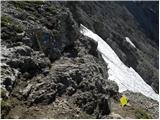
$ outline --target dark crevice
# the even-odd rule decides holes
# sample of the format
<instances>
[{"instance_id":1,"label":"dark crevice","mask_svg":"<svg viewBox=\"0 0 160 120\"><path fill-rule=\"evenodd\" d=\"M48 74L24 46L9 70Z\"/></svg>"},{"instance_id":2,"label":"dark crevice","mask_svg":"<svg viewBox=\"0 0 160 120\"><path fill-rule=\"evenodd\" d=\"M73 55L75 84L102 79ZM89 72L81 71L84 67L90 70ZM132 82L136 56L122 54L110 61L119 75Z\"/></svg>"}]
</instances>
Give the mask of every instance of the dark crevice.
<instances>
[{"instance_id":1,"label":"dark crevice","mask_svg":"<svg viewBox=\"0 0 160 120\"><path fill-rule=\"evenodd\" d=\"M73 58L77 57L78 53L79 52L75 49L73 43L72 45L66 46L63 51L63 55L69 57L69 58Z\"/></svg>"}]
</instances>

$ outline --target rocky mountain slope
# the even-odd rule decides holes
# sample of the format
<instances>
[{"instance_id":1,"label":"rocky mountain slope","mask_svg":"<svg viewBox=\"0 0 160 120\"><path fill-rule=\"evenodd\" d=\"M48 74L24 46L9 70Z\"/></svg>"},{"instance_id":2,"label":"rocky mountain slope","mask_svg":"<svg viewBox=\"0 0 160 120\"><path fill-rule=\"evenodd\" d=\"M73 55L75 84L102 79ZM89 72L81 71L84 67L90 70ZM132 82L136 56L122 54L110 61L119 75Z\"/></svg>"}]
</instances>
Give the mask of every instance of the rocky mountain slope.
<instances>
[{"instance_id":1,"label":"rocky mountain slope","mask_svg":"<svg viewBox=\"0 0 160 120\"><path fill-rule=\"evenodd\" d=\"M158 118L158 102L138 93L133 93L129 91L125 93L118 93L119 88L116 83L108 79L108 68L101 55L97 50L97 43L93 42L90 38L83 36L80 32L80 24L84 25L103 38L113 49L125 65L133 67L150 86L158 93L159 83L158 72L159 68L158 58L158 27L158 2L134 2L75 2L60 2L42 1L36 2L16 1L11 1L7 2L3 1L1 4L2 15L1 20L1 98L2 118ZM119 103L119 99L121 94L125 94L129 100L130 106L126 106L122 112ZM133 49L130 44L124 38L127 37L133 42L137 49ZM133 10L137 7L137 11ZM135 101L135 95L137 98Z\"/></svg>"}]
</instances>

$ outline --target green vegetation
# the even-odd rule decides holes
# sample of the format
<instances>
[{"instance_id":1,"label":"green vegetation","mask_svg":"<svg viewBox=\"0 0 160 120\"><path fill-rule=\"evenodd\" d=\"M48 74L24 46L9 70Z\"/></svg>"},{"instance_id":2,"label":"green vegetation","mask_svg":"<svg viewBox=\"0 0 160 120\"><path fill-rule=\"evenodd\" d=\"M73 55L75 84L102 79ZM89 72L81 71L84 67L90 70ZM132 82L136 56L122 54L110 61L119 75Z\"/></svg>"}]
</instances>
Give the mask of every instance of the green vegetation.
<instances>
[{"instance_id":1,"label":"green vegetation","mask_svg":"<svg viewBox=\"0 0 160 120\"><path fill-rule=\"evenodd\" d=\"M14 41L16 37L17 32L18 33L22 33L23 31L22 27L15 21L14 21L10 19L9 18L8 16L4 15L2 15L1 18L1 28L2 26L1 31L1 36L2 40L7 40L12 41L10 40Z\"/></svg>"},{"instance_id":2,"label":"green vegetation","mask_svg":"<svg viewBox=\"0 0 160 120\"><path fill-rule=\"evenodd\" d=\"M7 25L9 21L8 17L4 15L2 15L1 18L1 26L7 26Z\"/></svg>"},{"instance_id":3,"label":"green vegetation","mask_svg":"<svg viewBox=\"0 0 160 120\"><path fill-rule=\"evenodd\" d=\"M10 100L1 100L1 111L2 109L1 114L2 118L6 115L7 115L11 108L11 104Z\"/></svg>"},{"instance_id":4,"label":"green vegetation","mask_svg":"<svg viewBox=\"0 0 160 120\"><path fill-rule=\"evenodd\" d=\"M1 106L2 110L5 109L9 109L11 106L11 101L9 100L1 100Z\"/></svg>"},{"instance_id":5,"label":"green vegetation","mask_svg":"<svg viewBox=\"0 0 160 120\"><path fill-rule=\"evenodd\" d=\"M25 8L33 6L32 7L35 5L39 5L43 4L43 1L10 1L11 5L12 4L17 8L25 9Z\"/></svg>"},{"instance_id":6,"label":"green vegetation","mask_svg":"<svg viewBox=\"0 0 160 120\"><path fill-rule=\"evenodd\" d=\"M1 21L8 22L8 17L4 15L2 16L1 17Z\"/></svg>"},{"instance_id":7,"label":"green vegetation","mask_svg":"<svg viewBox=\"0 0 160 120\"><path fill-rule=\"evenodd\" d=\"M3 28L3 26L7 26L9 27L10 26L17 32L22 32L22 30L20 26L19 27L17 23L12 21L13 22L9 21L9 20L8 16L4 15L2 15L1 18L1 24ZM10 25L8 26L8 23L10 23Z\"/></svg>"},{"instance_id":8,"label":"green vegetation","mask_svg":"<svg viewBox=\"0 0 160 120\"><path fill-rule=\"evenodd\" d=\"M17 100L15 99L1 99L1 109L4 110L9 109L16 104L17 104Z\"/></svg>"},{"instance_id":9,"label":"green vegetation","mask_svg":"<svg viewBox=\"0 0 160 120\"><path fill-rule=\"evenodd\" d=\"M1 110L1 117L4 118L8 113L11 109L11 108L16 106L19 102L20 101L16 101L18 100L13 98L11 99L4 99L6 100L2 99L0 100Z\"/></svg>"},{"instance_id":10,"label":"green vegetation","mask_svg":"<svg viewBox=\"0 0 160 120\"><path fill-rule=\"evenodd\" d=\"M15 41L16 39L17 32L18 33L22 33L23 31L22 27L15 22L11 21L13 22L10 21L9 23L11 24L8 24L4 22L1 24L3 24L2 27L1 37L3 40L7 40L12 41L10 40Z\"/></svg>"},{"instance_id":11,"label":"green vegetation","mask_svg":"<svg viewBox=\"0 0 160 120\"><path fill-rule=\"evenodd\" d=\"M12 27L14 32L15 31L17 33L22 33L23 32L22 28L15 23L13 23Z\"/></svg>"},{"instance_id":12,"label":"green vegetation","mask_svg":"<svg viewBox=\"0 0 160 120\"><path fill-rule=\"evenodd\" d=\"M112 102L112 112L116 113L123 117L123 118L130 117L128 118L139 119L152 119L152 115L154 114L149 111L146 112L145 109L139 106L136 105L138 104L131 104L131 101L129 104L131 105L128 105L122 108L119 103L120 102L118 102L114 100Z\"/></svg>"},{"instance_id":13,"label":"green vegetation","mask_svg":"<svg viewBox=\"0 0 160 120\"><path fill-rule=\"evenodd\" d=\"M1 88L0 91L0 93L2 98L6 96L7 91L5 89Z\"/></svg>"},{"instance_id":14,"label":"green vegetation","mask_svg":"<svg viewBox=\"0 0 160 120\"><path fill-rule=\"evenodd\" d=\"M24 8L26 4L26 1L12 1L9 3L13 4L16 8Z\"/></svg>"},{"instance_id":15,"label":"green vegetation","mask_svg":"<svg viewBox=\"0 0 160 120\"><path fill-rule=\"evenodd\" d=\"M137 109L136 108L135 113L136 118L141 119L151 119L151 118L146 112L141 109Z\"/></svg>"}]
</instances>

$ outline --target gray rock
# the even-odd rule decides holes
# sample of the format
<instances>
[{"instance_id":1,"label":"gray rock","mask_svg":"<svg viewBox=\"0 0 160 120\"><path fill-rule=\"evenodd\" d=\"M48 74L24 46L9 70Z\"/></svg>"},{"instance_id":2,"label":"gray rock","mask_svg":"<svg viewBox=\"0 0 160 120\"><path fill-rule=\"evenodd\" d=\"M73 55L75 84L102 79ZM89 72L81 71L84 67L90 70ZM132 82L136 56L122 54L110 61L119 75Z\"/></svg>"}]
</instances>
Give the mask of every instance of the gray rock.
<instances>
[{"instance_id":1,"label":"gray rock","mask_svg":"<svg viewBox=\"0 0 160 120\"><path fill-rule=\"evenodd\" d=\"M26 88L24 89L22 95L23 93L23 96L27 97L29 94L32 88L32 84L28 84Z\"/></svg>"},{"instance_id":2,"label":"gray rock","mask_svg":"<svg viewBox=\"0 0 160 120\"><path fill-rule=\"evenodd\" d=\"M132 67L154 88L158 90L158 79L157 75L158 63L157 59L158 47L154 41L148 37L140 28L138 22L134 19L134 15L126 7L122 7L121 4L114 2L61 2L45 2L39 3L33 2L33 4L24 3L18 4L20 9L16 7L17 3L15 2L3 2L2 3L2 15L8 17L8 22L2 24L2 41L7 48L2 47L2 62L7 63L8 67L3 66L2 84L4 88L6 87L11 93L9 97L14 97L22 101L19 104L27 103L27 105L40 104L49 104L55 101L56 97L62 99L68 96L74 104L87 113L95 116L98 118L102 118L110 113L111 109L110 102L110 98L116 96L118 93L118 86L113 82L108 80L108 69L100 54L96 50L97 46L98 45L88 38L80 35L78 25L81 23L102 37L112 48L116 52L120 58L127 66ZM156 113L154 117L157 118L157 105L151 102L147 102L151 100L142 99L151 107L146 107L154 113ZM124 37L129 37L138 49L134 49L125 41ZM15 69L21 72L19 78L12 69ZM22 29L13 30L17 26ZM137 100L143 103L143 106L147 106L141 100ZM18 25L13 26L13 23L18 23ZM112 115L111 117L121 118L113 115ZM156 106L152 111L154 105Z\"/></svg>"},{"instance_id":3,"label":"gray rock","mask_svg":"<svg viewBox=\"0 0 160 120\"><path fill-rule=\"evenodd\" d=\"M54 83L50 84L46 84L44 81L43 83L37 84L34 86L33 87L33 88L27 99L29 104L34 104L32 103L37 104L48 104L54 101L55 100L56 92L56 85Z\"/></svg>"},{"instance_id":4,"label":"gray rock","mask_svg":"<svg viewBox=\"0 0 160 120\"><path fill-rule=\"evenodd\" d=\"M112 112L112 113L108 115L105 119L124 119L123 117L118 114L116 114ZM131 118L127 118L125 119L130 119Z\"/></svg>"},{"instance_id":5,"label":"gray rock","mask_svg":"<svg viewBox=\"0 0 160 120\"><path fill-rule=\"evenodd\" d=\"M99 112L101 115L105 115L110 113L111 111L111 102L109 96L104 96L104 95L100 97L98 102Z\"/></svg>"},{"instance_id":6,"label":"gray rock","mask_svg":"<svg viewBox=\"0 0 160 120\"><path fill-rule=\"evenodd\" d=\"M106 83L105 89L107 93L111 96L112 96L116 95L119 90L119 88L117 84L113 81L107 80Z\"/></svg>"},{"instance_id":7,"label":"gray rock","mask_svg":"<svg viewBox=\"0 0 160 120\"><path fill-rule=\"evenodd\" d=\"M72 87L68 87L66 90L66 94L70 96L74 94L76 92L74 88Z\"/></svg>"},{"instance_id":8,"label":"gray rock","mask_svg":"<svg viewBox=\"0 0 160 120\"><path fill-rule=\"evenodd\" d=\"M93 114L100 118L104 115L106 115L110 113L110 108L111 110L110 103L110 97L118 93L118 88L114 82L110 81L107 80L108 75L106 66L101 56L94 56L88 51L95 51L96 47L92 47L92 44L85 47L82 46L85 45L85 40L89 39L85 37L80 39L82 40L83 38L84 43L81 40L80 42L77 46L81 44L81 46L88 55L87 55L83 52L80 53L80 57L71 58L65 57L63 57L57 61L53 63L49 73L48 72L47 76L41 78L39 82L33 84L33 88L30 93L27 99L28 100L30 104L48 104L54 102L55 98L59 96L68 95L72 97L72 101L89 114ZM51 94L51 97L47 96ZM75 49L77 49L76 46Z\"/></svg>"},{"instance_id":9,"label":"gray rock","mask_svg":"<svg viewBox=\"0 0 160 120\"><path fill-rule=\"evenodd\" d=\"M13 52L18 54L22 56L30 56L33 51L30 47L23 45L22 46L18 46L11 49L14 49Z\"/></svg>"},{"instance_id":10,"label":"gray rock","mask_svg":"<svg viewBox=\"0 0 160 120\"><path fill-rule=\"evenodd\" d=\"M24 73L26 72L31 73L36 73L36 71L43 71L44 68L48 68L50 65L50 60L46 57L45 56L43 53L39 52L33 52L33 48L32 50L30 47L24 45L18 46L11 48L9 48L9 51L11 52L7 53L11 55L6 59L9 59L5 62L13 68L20 69L21 72Z\"/></svg>"},{"instance_id":11,"label":"gray rock","mask_svg":"<svg viewBox=\"0 0 160 120\"><path fill-rule=\"evenodd\" d=\"M1 82L3 86L4 84L5 89L8 89L6 90L11 91L15 82L17 77L18 77L19 73L19 71L16 71L18 70L12 68L9 66L5 64L1 64Z\"/></svg>"}]
</instances>

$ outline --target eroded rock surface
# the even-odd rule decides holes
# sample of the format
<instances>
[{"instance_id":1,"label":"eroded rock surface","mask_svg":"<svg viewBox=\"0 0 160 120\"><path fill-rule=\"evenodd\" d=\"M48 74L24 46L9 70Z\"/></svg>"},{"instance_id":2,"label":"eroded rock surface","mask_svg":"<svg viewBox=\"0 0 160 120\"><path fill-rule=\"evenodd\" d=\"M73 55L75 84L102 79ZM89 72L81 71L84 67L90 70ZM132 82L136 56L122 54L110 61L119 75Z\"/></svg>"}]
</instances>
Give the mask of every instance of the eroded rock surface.
<instances>
[{"instance_id":1,"label":"eroded rock surface","mask_svg":"<svg viewBox=\"0 0 160 120\"><path fill-rule=\"evenodd\" d=\"M107 66L100 55L97 51L97 43L95 43L89 38L82 36L79 32L79 23L83 24L99 35L113 48L120 58L125 64L134 68L143 78L149 84L158 92L158 53L158 48L156 43L140 30L137 22L127 8L115 2L71 2L41 1L37 2L21 1L2 1L1 33L2 43L1 50L2 53L1 58L1 96L2 118L124 118L119 114L113 113L111 104L114 99L119 100L118 85L112 81L108 80ZM135 49L125 40L125 37L129 37L136 47ZM154 108L155 112L149 111L152 115L153 118L157 118L157 112ZM149 109L153 107L153 105L159 106L154 100ZM141 107L145 109L143 105ZM133 116L128 116L132 118Z\"/></svg>"}]
</instances>

